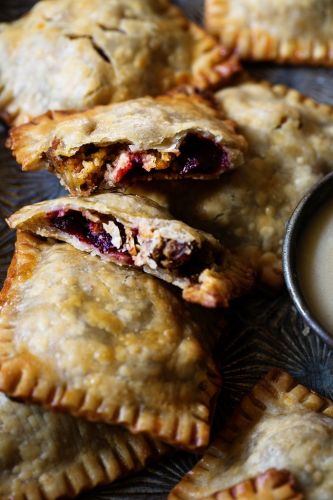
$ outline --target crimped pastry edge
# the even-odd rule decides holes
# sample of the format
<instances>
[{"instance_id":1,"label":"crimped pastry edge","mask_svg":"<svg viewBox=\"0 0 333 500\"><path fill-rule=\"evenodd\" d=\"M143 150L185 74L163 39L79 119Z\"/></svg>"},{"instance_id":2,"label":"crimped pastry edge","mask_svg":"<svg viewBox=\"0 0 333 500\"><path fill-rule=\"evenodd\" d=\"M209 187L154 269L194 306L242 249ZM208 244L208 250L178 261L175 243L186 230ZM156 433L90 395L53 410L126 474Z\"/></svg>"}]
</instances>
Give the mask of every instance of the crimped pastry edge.
<instances>
[{"instance_id":1,"label":"crimped pastry edge","mask_svg":"<svg viewBox=\"0 0 333 500\"><path fill-rule=\"evenodd\" d=\"M236 485L205 498L204 500L243 500L247 498L250 500L267 500L267 498L273 498L277 500L304 500L304 496L298 491L295 481L291 473L286 470L280 470L272 468L254 477L244 481Z\"/></svg>"},{"instance_id":2,"label":"crimped pastry edge","mask_svg":"<svg viewBox=\"0 0 333 500\"><path fill-rule=\"evenodd\" d=\"M308 43L301 39L279 39L271 35L268 31L248 28L242 28L237 24L230 21L225 22L225 16L228 10L230 0L206 0L205 7L205 20L208 30L212 33L219 36L222 43L229 51L234 52L242 59L246 59L260 61L275 61L279 63L300 64L333 66L333 41L328 40L324 42L320 42L316 40L312 40Z\"/></svg>"}]
</instances>

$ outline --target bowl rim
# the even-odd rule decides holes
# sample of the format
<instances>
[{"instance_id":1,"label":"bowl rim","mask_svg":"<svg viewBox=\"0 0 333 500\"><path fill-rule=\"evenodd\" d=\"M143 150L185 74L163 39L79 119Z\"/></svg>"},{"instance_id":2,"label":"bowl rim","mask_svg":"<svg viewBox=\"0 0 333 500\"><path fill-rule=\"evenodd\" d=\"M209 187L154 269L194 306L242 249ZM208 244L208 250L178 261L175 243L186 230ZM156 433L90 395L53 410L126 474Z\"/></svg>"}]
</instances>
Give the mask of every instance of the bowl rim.
<instances>
[{"instance_id":1,"label":"bowl rim","mask_svg":"<svg viewBox=\"0 0 333 500\"><path fill-rule=\"evenodd\" d=\"M298 279L295 258L296 247L304 230L301 226L303 217L306 217L306 210L314 206L313 214L325 203L327 196L320 199L320 195L324 193L329 185L333 185L333 172L331 172L315 185L302 199L298 204L287 224L282 250L283 272L288 291L297 309L309 327L318 335L331 347L333 347L333 333L331 334L315 319L303 295Z\"/></svg>"}]
</instances>

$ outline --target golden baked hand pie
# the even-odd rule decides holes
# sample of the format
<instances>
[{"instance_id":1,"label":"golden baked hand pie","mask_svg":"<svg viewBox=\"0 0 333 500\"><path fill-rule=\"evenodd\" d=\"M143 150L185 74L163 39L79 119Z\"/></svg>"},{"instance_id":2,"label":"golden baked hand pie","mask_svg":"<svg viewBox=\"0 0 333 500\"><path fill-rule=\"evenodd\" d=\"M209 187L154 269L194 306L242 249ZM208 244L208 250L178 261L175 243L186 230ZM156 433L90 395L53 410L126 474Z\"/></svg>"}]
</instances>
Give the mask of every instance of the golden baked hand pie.
<instances>
[{"instance_id":1,"label":"golden baked hand pie","mask_svg":"<svg viewBox=\"0 0 333 500\"><path fill-rule=\"evenodd\" d=\"M248 479L236 485L222 491L219 491L203 499L204 500L304 500L304 496L299 491L291 474L287 471L283 470L270 469L253 478ZM171 498L180 498L176 495L175 497L171 496Z\"/></svg>"},{"instance_id":2,"label":"golden baked hand pie","mask_svg":"<svg viewBox=\"0 0 333 500\"><path fill-rule=\"evenodd\" d=\"M36 170L48 167L54 170L68 190L75 195L89 195L98 190L104 190L122 183L128 183L138 180L192 178L202 179L219 177L223 173L242 162L245 143L243 137L237 135L229 122L223 122L219 113L204 100L195 96L174 95L155 98L147 97L97 108L84 112L76 113L50 112L37 118L30 123L12 130L8 142L18 162L23 165L23 170Z\"/></svg>"},{"instance_id":3,"label":"golden baked hand pie","mask_svg":"<svg viewBox=\"0 0 333 500\"><path fill-rule=\"evenodd\" d=\"M227 49L234 50L242 59L265 60L272 60L277 62L297 64L333 65L333 3L329 0L206 0L206 24L211 32L218 35Z\"/></svg>"},{"instance_id":4,"label":"golden baked hand pie","mask_svg":"<svg viewBox=\"0 0 333 500\"><path fill-rule=\"evenodd\" d=\"M168 212L147 198L112 192L85 198L66 197L39 203L23 208L9 218L10 227L29 231L41 236L56 238L71 244L78 249L90 252L116 264L137 267L181 288L185 299L209 307L228 306L230 300L249 290L254 282L253 272L228 254L213 236L190 227L182 222L174 220Z\"/></svg>"},{"instance_id":5,"label":"golden baked hand pie","mask_svg":"<svg viewBox=\"0 0 333 500\"><path fill-rule=\"evenodd\" d=\"M133 435L120 427L92 423L66 415L49 412L37 406L14 402L0 392L0 495L2 499L42 499L49 500L74 497L82 491L103 484L107 484L128 473L142 468L148 459L166 452L168 447L143 435Z\"/></svg>"},{"instance_id":6,"label":"golden baked hand pie","mask_svg":"<svg viewBox=\"0 0 333 500\"><path fill-rule=\"evenodd\" d=\"M215 400L220 384L220 378L208 349L209 324L203 329L191 317L185 305L167 285L153 277L130 268L121 267L80 251L65 243L54 243L42 240L26 233L18 232L16 251L0 298L3 304L0 316L0 390L14 397L36 402L47 407L92 420L123 425L134 433L144 432L169 443L191 449L208 445L211 419Z\"/></svg>"},{"instance_id":7,"label":"golden baked hand pie","mask_svg":"<svg viewBox=\"0 0 333 500\"><path fill-rule=\"evenodd\" d=\"M253 263L262 281L272 286L281 286L283 282L281 260L281 251L286 223L304 194L326 174L333 169L333 113L331 107L319 104L291 89L262 83L245 83L238 86L228 88L215 95L226 117L238 123L240 131L248 141L249 148L245 164L219 181L200 183L173 183L169 186L152 184L148 185L132 186L130 190L153 198L167 207L174 216L213 234L234 251L240 249Z\"/></svg>"},{"instance_id":8,"label":"golden baked hand pie","mask_svg":"<svg viewBox=\"0 0 333 500\"><path fill-rule=\"evenodd\" d=\"M274 368L259 382L254 387L249 395L245 396L232 416L226 421L220 435L197 465L183 478L170 495L170 499L190 500L208 498L225 499L217 494L251 478L260 475L270 468L287 470L291 473L304 496L308 500L331 500L333 496L333 402L316 394L298 383L288 374ZM260 497L257 499L301 499L301 496L282 496ZM253 498L245 495L240 499L245 500Z\"/></svg>"},{"instance_id":9,"label":"golden baked hand pie","mask_svg":"<svg viewBox=\"0 0 333 500\"><path fill-rule=\"evenodd\" d=\"M12 23L0 23L0 110L4 119L11 124L20 124L51 109L86 109L96 105L122 101L147 95L159 95L178 85L189 84L202 89L223 84L240 68L236 56L229 56L226 50L211 36L185 18L179 9L166 0L50 0L38 2L27 15ZM33 71L30 62L34 60Z\"/></svg>"}]
</instances>

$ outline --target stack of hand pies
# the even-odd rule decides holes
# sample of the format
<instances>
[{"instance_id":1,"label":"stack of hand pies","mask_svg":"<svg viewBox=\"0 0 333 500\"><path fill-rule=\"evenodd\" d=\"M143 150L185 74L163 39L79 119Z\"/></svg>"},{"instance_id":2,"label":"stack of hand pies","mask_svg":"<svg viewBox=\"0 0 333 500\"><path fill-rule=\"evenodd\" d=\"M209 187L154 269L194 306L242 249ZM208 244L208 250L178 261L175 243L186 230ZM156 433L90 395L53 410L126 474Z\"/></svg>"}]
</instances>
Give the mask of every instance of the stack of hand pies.
<instances>
[{"instance_id":1,"label":"stack of hand pies","mask_svg":"<svg viewBox=\"0 0 333 500\"><path fill-rule=\"evenodd\" d=\"M171 499L329 500L333 498L333 403L309 391L283 372L273 369L259 382L220 429L219 435L210 447L210 429L221 384L216 348L224 329L223 310L238 297L252 292L259 283L278 289L282 286L281 247L286 221L305 192L333 167L333 110L283 86L252 82L243 74L237 57L332 65L333 5L323 0L298 0L290 14L287 0L206 0L207 25L227 46L192 23L168 0L41 0L20 20L0 26L0 113L10 128L7 144L24 171L49 169L69 192L69 196L24 207L7 219L10 227L17 230L16 248L0 298L0 498L35 500L70 497L144 467L148 460L172 452L173 447L200 452L209 447L201 461L170 494ZM322 22L324 27L319 33L314 27Z\"/></svg>"}]
</instances>

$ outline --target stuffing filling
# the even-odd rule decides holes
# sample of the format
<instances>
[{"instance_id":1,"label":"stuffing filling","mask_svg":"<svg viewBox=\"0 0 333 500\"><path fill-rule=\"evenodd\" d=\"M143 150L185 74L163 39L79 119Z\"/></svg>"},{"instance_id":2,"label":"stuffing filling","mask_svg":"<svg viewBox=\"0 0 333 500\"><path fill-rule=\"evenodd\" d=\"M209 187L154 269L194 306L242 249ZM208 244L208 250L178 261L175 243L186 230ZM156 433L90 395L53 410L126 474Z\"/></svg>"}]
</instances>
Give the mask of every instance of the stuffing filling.
<instances>
[{"instance_id":1,"label":"stuffing filling","mask_svg":"<svg viewBox=\"0 0 333 500\"><path fill-rule=\"evenodd\" d=\"M63 178L68 186L86 193L90 193L102 185L114 185L150 176L155 178L161 176L161 171L166 177L174 175L185 177L193 177L203 175L219 175L230 168L230 162L228 152L213 140L194 134L188 134L179 148L179 153L161 153L155 150L135 152L129 150L129 147L123 144L101 147L90 145L83 146L75 155L69 158L55 155L53 147L47 153L47 158Z\"/></svg>"},{"instance_id":2,"label":"stuffing filling","mask_svg":"<svg viewBox=\"0 0 333 500\"><path fill-rule=\"evenodd\" d=\"M203 246L199 248L196 240L180 241L160 236L158 228L149 228L149 232L144 228L130 228L126 227L114 218L89 211L82 212L70 209L49 212L47 215L48 223L57 230L75 237L81 242L92 247L101 255L111 257L122 265L132 265L140 267L147 265L153 270L160 268L176 272L178 276L193 280L201 273L206 266L213 262L213 257L211 249Z\"/></svg>"}]
</instances>

